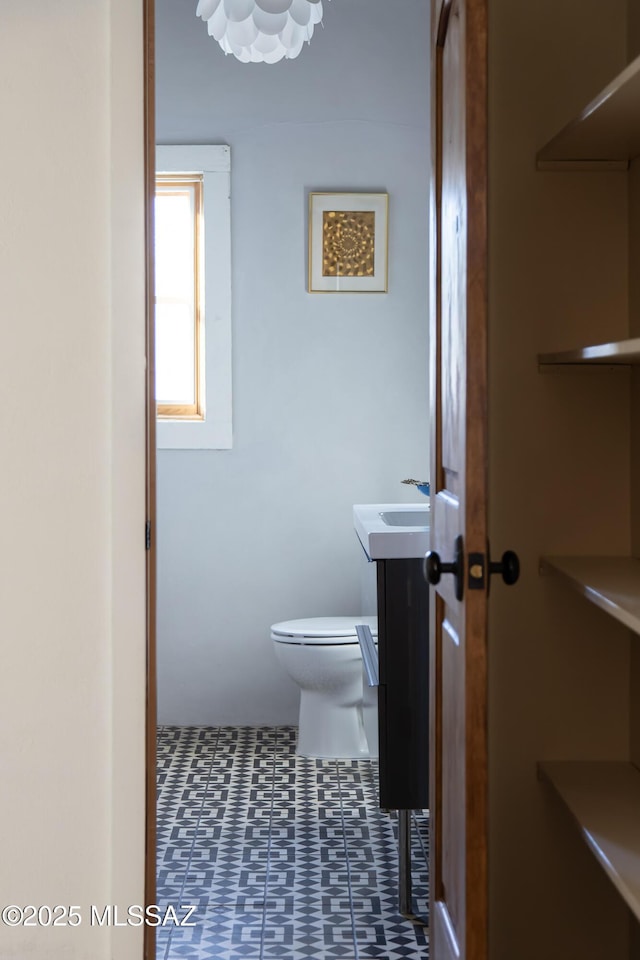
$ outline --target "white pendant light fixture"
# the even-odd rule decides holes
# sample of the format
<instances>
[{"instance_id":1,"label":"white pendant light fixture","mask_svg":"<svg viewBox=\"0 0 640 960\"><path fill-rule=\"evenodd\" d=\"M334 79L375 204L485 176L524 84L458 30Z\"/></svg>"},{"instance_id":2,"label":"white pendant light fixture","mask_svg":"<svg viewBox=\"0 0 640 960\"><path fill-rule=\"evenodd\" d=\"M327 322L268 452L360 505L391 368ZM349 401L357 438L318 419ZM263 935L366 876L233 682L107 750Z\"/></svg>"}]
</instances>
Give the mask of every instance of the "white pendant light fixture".
<instances>
[{"instance_id":1,"label":"white pendant light fixture","mask_svg":"<svg viewBox=\"0 0 640 960\"><path fill-rule=\"evenodd\" d=\"M198 0L196 15L208 22L208 31L218 42L225 54L232 54L243 63L252 62L275 63L283 58L292 59L298 56L305 41L310 42L316 24L321 22L323 15L322 0Z\"/></svg>"}]
</instances>

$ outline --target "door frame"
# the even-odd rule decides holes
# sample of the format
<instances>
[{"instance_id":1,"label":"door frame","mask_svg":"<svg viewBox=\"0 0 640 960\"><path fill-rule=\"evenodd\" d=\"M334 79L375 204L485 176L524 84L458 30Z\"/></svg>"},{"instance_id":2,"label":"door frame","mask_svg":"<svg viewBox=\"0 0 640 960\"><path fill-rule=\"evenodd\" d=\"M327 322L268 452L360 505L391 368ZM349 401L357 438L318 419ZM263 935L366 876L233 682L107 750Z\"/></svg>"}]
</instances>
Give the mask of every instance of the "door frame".
<instances>
[{"instance_id":1,"label":"door frame","mask_svg":"<svg viewBox=\"0 0 640 960\"><path fill-rule=\"evenodd\" d=\"M146 252L145 297L146 408L145 473L146 501L146 647L145 762L145 845L144 890L145 905L156 904L156 850L157 840L156 817L157 660L156 655L156 608L157 586L156 562L156 421L155 386L155 332L154 211L155 177L155 0L143 0L144 193L145 203L145 244ZM143 960L155 960L156 944L155 926L144 924Z\"/></svg>"}]
</instances>

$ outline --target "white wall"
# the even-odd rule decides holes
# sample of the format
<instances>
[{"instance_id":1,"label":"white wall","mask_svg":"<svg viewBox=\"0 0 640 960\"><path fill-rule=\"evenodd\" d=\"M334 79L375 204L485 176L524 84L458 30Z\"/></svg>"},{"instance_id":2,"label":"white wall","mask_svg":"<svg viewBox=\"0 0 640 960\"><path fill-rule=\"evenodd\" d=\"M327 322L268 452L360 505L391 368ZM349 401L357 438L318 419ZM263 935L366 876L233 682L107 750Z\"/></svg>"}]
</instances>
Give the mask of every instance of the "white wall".
<instances>
[{"instance_id":1,"label":"white wall","mask_svg":"<svg viewBox=\"0 0 640 960\"><path fill-rule=\"evenodd\" d=\"M0 904L79 905L85 915L81 927L35 928L0 926L0 958L141 958L141 931L92 928L88 921L88 904L140 902L143 895L144 837L144 423L144 261L142 221L142 4L121 0L36 0L29 4L3 3L0 36L0 180L3 185L0 220L0 301L2 312L2 348L0 352L0 416L2 423L0 609L2 664L0 671Z\"/></svg>"},{"instance_id":2,"label":"white wall","mask_svg":"<svg viewBox=\"0 0 640 960\"><path fill-rule=\"evenodd\" d=\"M232 190L234 448L230 451L159 451L158 464L159 579L159 720L165 723L289 723L297 719L297 692L272 655L268 626L279 619L359 612L361 551L352 527L351 508L355 502L403 501L420 498L399 483L403 478L428 476L427 382L428 6L423 0L334 0L325 4L325 23L297 60L273 65L244 65L224 55L188 3L157 0L157 133L159 143L224 142L232 146ZM306 215L308 190L386 190L390 196L390 278L388 295L311 295L306 292Z\"/></svg>"}]
</instances>

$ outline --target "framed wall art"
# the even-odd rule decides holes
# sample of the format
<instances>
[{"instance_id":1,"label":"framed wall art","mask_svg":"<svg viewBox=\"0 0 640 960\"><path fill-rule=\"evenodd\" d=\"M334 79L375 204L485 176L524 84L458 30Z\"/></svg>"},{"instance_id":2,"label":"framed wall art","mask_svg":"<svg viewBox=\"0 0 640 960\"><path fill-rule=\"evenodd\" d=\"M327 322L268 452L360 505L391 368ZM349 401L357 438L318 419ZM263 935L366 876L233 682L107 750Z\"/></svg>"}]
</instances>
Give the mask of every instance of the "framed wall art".
<instances>
[{"instance_id":1,"label":"framed wall art","mask_svg":"<svg viewBox=\"0 0 640 960\"><path fill-rule=\"evenodd\" d=\"M357 292L386 293L388 288L388 193L329 193L311 192L309 196L309 267L308 290L312 293L332 293Z\"/></svg>"}]
</instances>

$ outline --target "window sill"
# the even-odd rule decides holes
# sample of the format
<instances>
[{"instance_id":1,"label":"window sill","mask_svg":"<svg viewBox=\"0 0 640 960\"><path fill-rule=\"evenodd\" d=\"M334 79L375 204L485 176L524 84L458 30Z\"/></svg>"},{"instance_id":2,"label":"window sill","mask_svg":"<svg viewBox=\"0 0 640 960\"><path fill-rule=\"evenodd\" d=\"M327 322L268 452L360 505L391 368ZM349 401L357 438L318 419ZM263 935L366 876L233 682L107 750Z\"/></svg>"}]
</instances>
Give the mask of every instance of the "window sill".
<instances>
[{"instance_id":1,"label":"window sill","mask_svg":"<svg viewBox=\"0 0 640 960\"><path fill-rule=\"evenodd\" d=\"M171 420L164 419L156 421L156 437L158 449L232 449L232 425L230 421L207 420L203 421Z\"/></svg>"}]
</instances>

